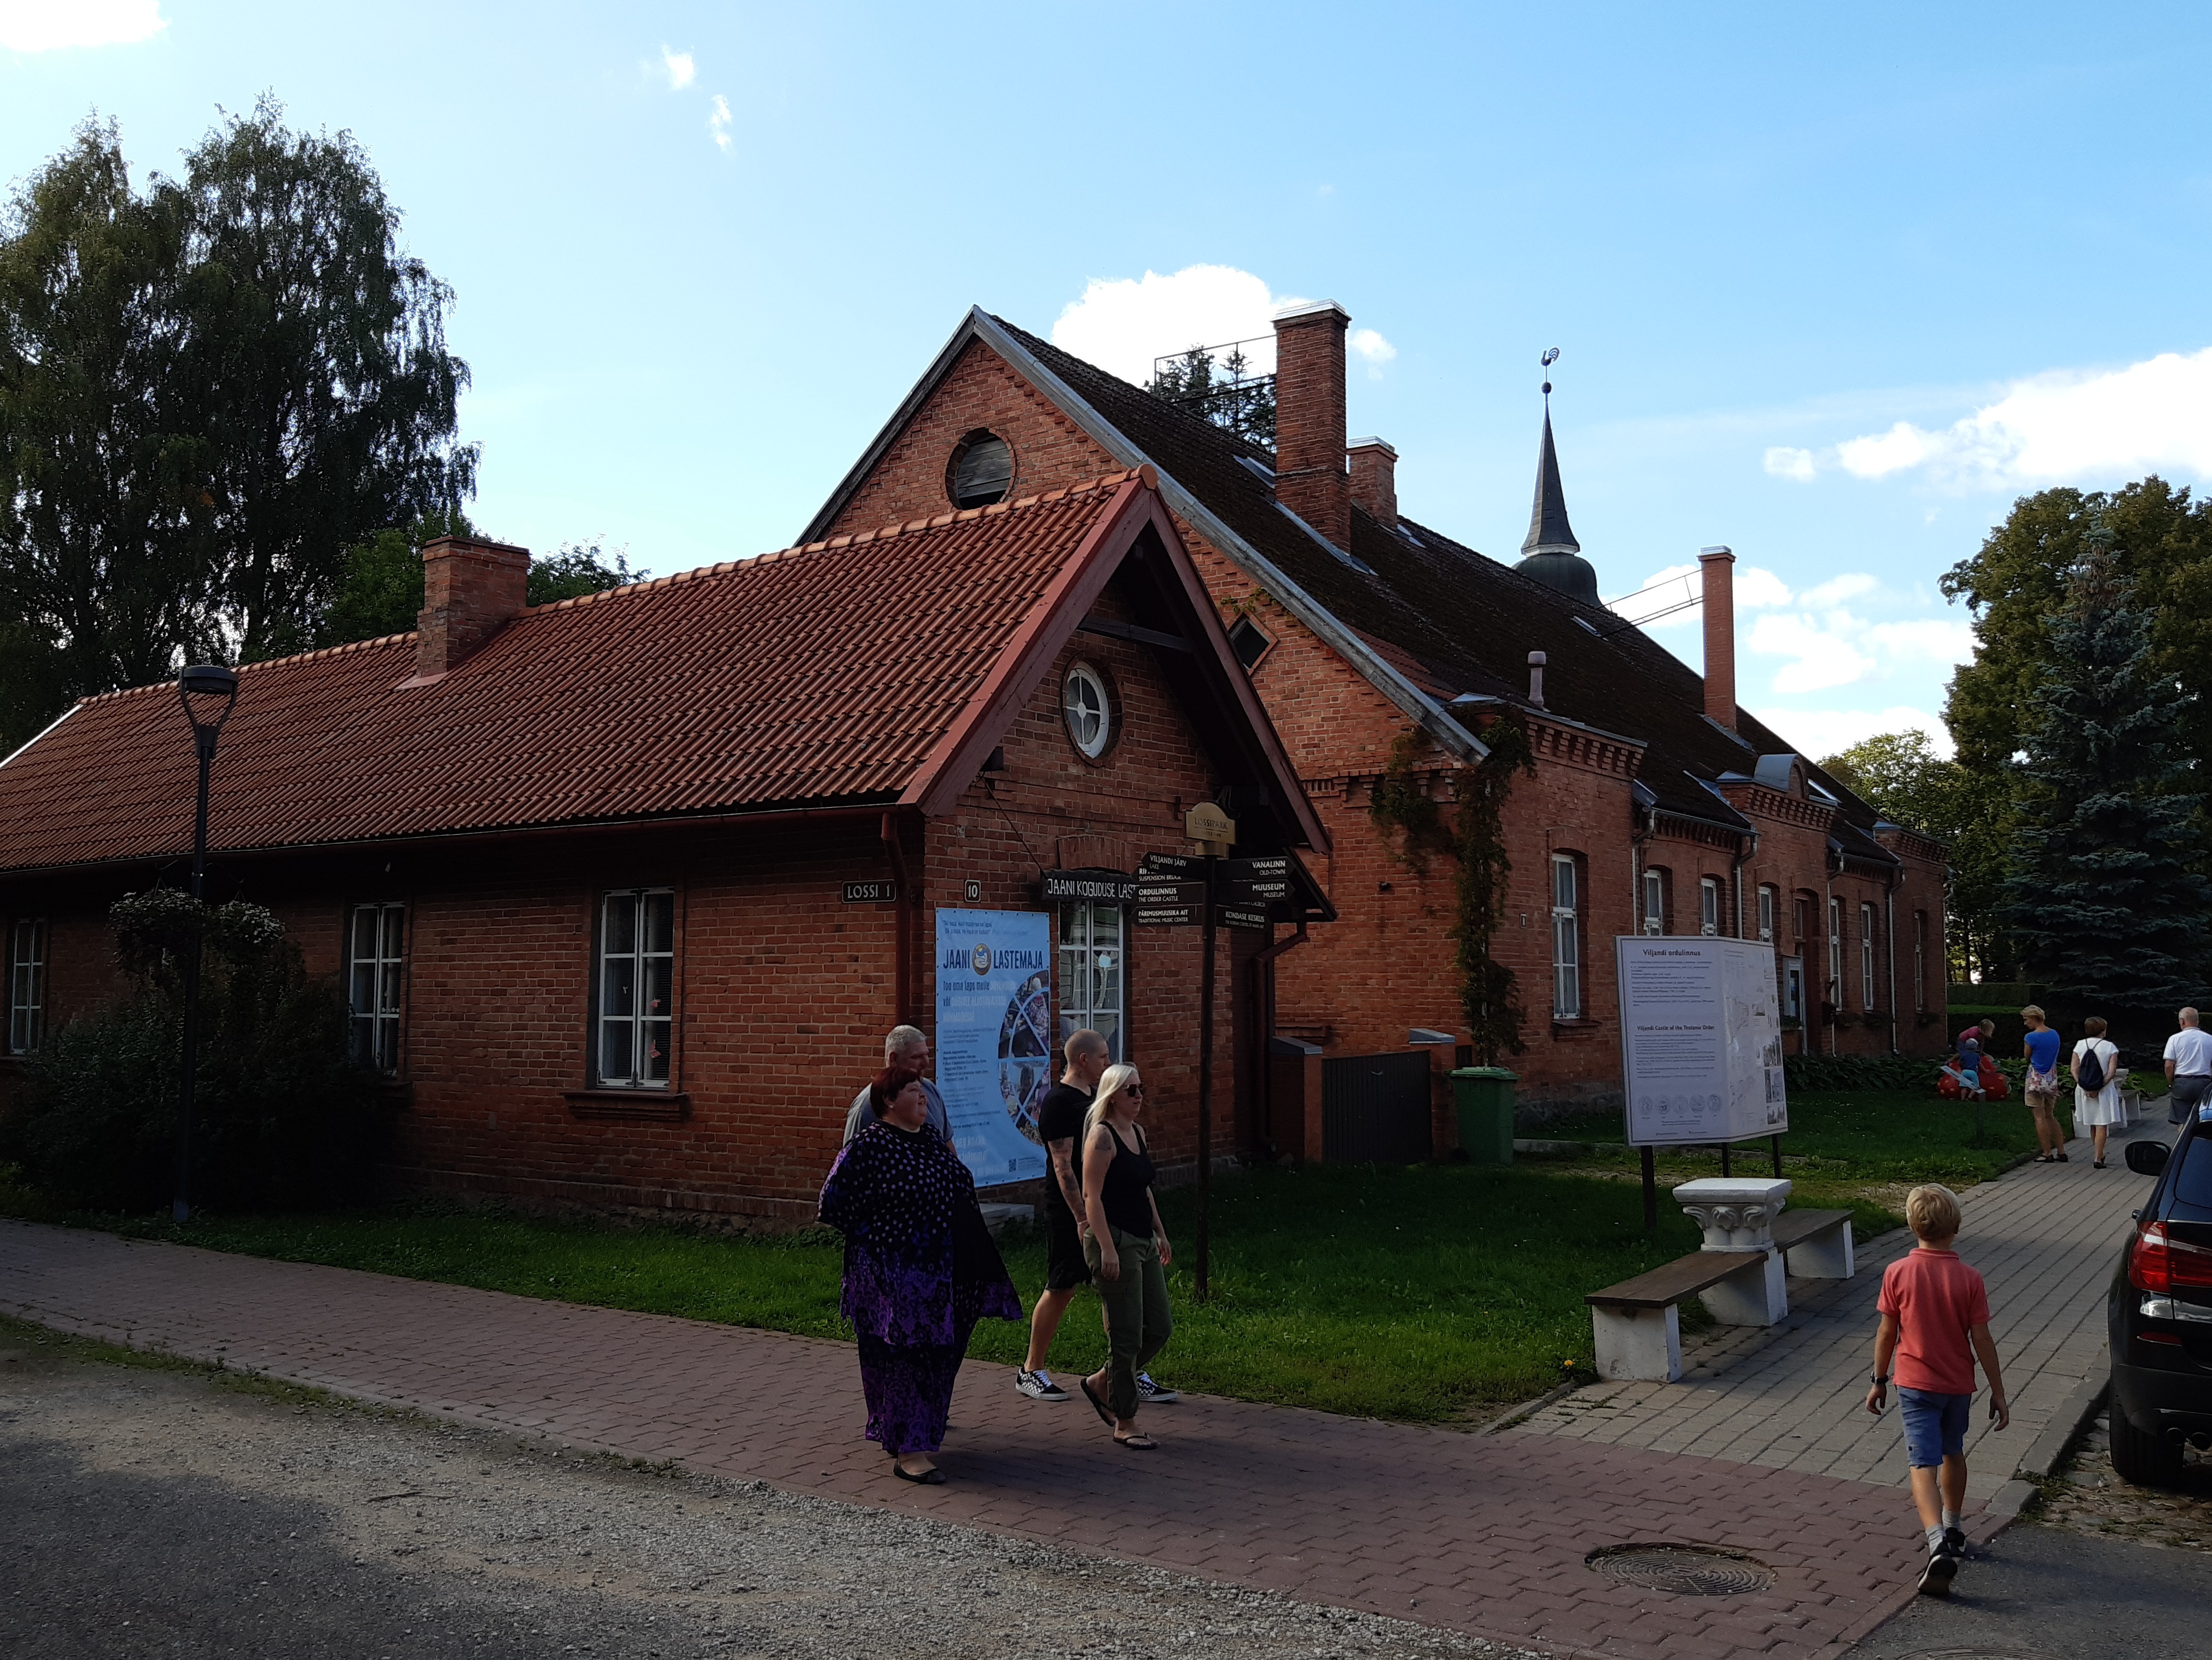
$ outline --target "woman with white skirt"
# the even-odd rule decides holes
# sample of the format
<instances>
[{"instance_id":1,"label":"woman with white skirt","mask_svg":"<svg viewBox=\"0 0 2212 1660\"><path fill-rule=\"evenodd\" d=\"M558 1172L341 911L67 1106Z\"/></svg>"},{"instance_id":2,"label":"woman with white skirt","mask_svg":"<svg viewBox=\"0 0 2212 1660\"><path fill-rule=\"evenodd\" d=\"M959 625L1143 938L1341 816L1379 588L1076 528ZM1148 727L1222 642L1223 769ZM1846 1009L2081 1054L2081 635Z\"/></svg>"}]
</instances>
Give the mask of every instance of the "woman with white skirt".
<instances>
[{"instance_id":1,"label":"woman with white skirt","mask_svg":"<svg viewBox=\"0 0 2212 1660\"><path fill-rule=\"evenodd\" d=\"M2086 1037L2075 1044L2069 1067L2076 1085L2074 1121L2077 1134L2087 1128L2093 1140L2094 1168L2106 1169L2106 1146L2109 1128L2124 1122L2120 1097L2121 1082L2117 1048L2104 1037L2107 1023L2100 1017L2089 1017L2083 1022ZM2095 1055L2098 1073L2101 1074L2101 1086L2094 1091L2082 1086L2081 1075L2086 1058Z\"/></svg>"}]
</instances>

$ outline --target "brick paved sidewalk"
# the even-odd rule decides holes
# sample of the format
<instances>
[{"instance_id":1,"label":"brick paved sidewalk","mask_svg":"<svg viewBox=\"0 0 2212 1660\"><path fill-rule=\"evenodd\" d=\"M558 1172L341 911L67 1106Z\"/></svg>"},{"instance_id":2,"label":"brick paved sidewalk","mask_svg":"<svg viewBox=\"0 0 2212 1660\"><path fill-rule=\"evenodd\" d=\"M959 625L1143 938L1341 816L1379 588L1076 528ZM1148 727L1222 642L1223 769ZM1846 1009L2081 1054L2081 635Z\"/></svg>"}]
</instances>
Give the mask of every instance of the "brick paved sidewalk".
<instances>
[{"instance_id":1,"label":"brick paved sidewalk","mask_svg":"<svg viewBox=\"0 0 2212 1660\"><path fill-rule=\"evenodd\" d=\"M1680 1383L1609 1383L1584 1389L1533 1416L1518 1433L1572 1437L1607 1444L1711 1456L1803 1472L1904 1487L1908 1480L1896 1407L1877 1420L1863 1411L1881 1268L1912 1247L1911 1235L1901 1230L1860 1250L1856 1279L1839 1285L1791 1280L1791 1319L1771 1331L1729 1332L1699 1351ZM2170 1139L2163 1101L2148 1104L2150 1119L2110 1139L2110 1169L2093 1170L2086 1139L2069 1144L2070 1163L2022 1165L1962 1193L1961 1255L1985 1274L1992 1307L1992 1327L2013 1411L2010 1429L1997 1437L1978 1408L1969 1435L1970 1504L1980 1505L2008 1478L2055 1413L2083 1381L2106 1371L2105 1298L2120 1243L2150 1184L2124 1169L2122 1151L2129 1136Z\"/></svg>"},{"instance_id":2,"label":"brick paved sidewalk","mask_svg":"<svg viewBox=\"0 0 2212 1660\"><path fill-rule=\"evenodd\" d=\"M853 1351L840 1344L0 1221L0 1309L71 1332L263 1371L362 1397L862 1505L918 1512L1159 1567L1420 1620L1569 1654L1647 1660L1832 1657L1906 1600L1922 1541L1909 1506L1891 1489L1820 1475L1556 1436L1462 1434L1206 1398L1146 1414L1164 1446L1153 1456L1118 1450L1082 1402L1044 1407L1016 1397L1006 1368L972 1365L963 1376L939 1489L902 1486L859 1432L865 1420ZM1770 1594L1686 1598L1610 1583L1584 1566L1593 1548L1627 1541L1698 1542L1745 1551L1779 1572Z\"/></svg>"}]
</instances>

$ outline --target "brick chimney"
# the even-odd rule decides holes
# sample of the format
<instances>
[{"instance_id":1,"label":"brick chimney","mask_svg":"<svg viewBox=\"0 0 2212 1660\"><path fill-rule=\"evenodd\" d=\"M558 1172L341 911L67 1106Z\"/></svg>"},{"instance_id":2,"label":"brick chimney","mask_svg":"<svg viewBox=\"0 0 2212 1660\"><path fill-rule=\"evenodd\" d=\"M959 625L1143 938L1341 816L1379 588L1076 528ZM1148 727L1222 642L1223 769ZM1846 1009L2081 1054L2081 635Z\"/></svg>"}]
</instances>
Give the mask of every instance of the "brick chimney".
<instances>
[{"instance_id":1,"label":"brick chimney","mask_svg":"<svg viewBox=\"0 0 2212 1660\"><path fill-rule=\"evenodd\" d=\"M1398 513L1395 486L1395 466L1397 455L1395 447L1379 437L1353 439L1346 447L1352 500L1386 528L1397 528Z\"/></svg>"},{"instance_id":2,"label":"brick chimney","mask_svg":"<svg viewBox=\"0 0 2212 1660\"><path fill-rule=\"evenodd\" d=\"M428 680L441 676L465 660L525 607L530 556L527 549L471 538L441 538L423 545L426 604L418 617L416 680Z\"/></svg>"},{"instance_id":3,"label":"brick chimney","mask_svg":"<svg viewBox=\"0 0 2212 1660\"><path fill-rule=\"evenodd\" d=\"M1346 342L1349 315L1332 300L1285 309L1273 319L1277 344L1275 491L1278 500L1340 550L1349 550L1351 487L1346 467Z\"/></svg>"},{"instance_id":4,"label":"brick chimney","mask_svg":"<svg viewBox=\"0 0 2212 1660\"><path fill-rule=\"evenodd\" d=\"M1737 711L1735 690L1732 566L1735 559L1731 549L1723 545L1700 550L1704 640L1704 711L1709 718L1730 731L1735 730Z\"/></svg>"}]
</instances>

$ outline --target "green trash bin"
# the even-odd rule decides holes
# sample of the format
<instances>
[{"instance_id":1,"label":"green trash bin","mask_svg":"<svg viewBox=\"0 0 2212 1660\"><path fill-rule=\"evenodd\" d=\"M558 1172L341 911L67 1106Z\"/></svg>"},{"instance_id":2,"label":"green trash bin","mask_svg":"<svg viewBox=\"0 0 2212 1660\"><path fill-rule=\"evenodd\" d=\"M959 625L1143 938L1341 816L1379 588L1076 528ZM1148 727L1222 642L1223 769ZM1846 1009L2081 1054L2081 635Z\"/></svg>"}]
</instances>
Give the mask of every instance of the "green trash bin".
<instances>
[{"instance_id":1,"label":"green trash bin","mask_svg":"<svg viewBox=\"0 0 2212 1660\"><path fill-rule=\"evenodd\" d=\"M1515 1090L1518 1074L1504 1067L1460 1067L1450 1073L1459 1143L1468 1159L1474 1162L1510 1164L1513 1161Z\"/></svg>"}]
</instances>

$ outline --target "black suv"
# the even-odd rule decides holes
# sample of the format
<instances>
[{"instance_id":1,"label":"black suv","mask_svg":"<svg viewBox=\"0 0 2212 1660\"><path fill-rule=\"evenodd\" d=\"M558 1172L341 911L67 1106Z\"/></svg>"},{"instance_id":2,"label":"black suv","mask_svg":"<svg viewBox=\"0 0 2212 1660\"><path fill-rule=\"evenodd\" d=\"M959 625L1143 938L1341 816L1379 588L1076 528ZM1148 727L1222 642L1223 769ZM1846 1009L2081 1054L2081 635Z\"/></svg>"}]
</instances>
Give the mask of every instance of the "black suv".
<instances>
[{"instance_id":1,"label":"black suv","mask_svg":"<svg viewBox=\"0 0 2212 1660\"><path fill-rule=\"evenodd\" d=\"M2112 1367L2111 1456L2116 1473L2136 1485L2169 1486L2181 1473L2185 1438L2202 1449L2212 1444L2212 1127L2191 1117L2173 1147L2139 1140L2126 1146L2128 1168L2158 1179L2124 1250L2107 1301Z\"/></svg>"}]
</instances>

